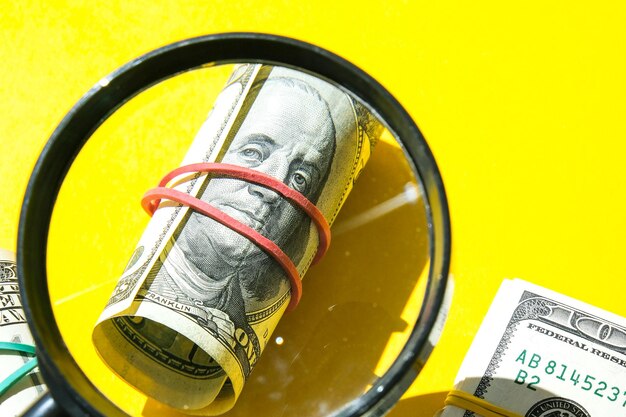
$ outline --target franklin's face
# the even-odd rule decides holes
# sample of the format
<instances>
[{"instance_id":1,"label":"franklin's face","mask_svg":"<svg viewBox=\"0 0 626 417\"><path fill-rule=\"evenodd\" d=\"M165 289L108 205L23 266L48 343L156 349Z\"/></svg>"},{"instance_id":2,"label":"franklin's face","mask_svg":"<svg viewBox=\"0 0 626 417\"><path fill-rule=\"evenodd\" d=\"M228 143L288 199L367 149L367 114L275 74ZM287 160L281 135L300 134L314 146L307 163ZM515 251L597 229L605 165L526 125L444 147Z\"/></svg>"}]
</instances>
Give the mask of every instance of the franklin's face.
<instances>
[{"instance_id":1,"label":"franklin's face","mask_svg":"<svg viewBox=\"0 0 626 417\"><path fill-rule=\"evenodd\" d=\"M221 162L247 167L267 174L283 182L309 199L317 197L329 170L334 148L334 132L327 106L316 97L296 86L283 85L276 81L265 84ZM289 250L284 244L306 215L284 198L267 188L241 180L226 178L216 178L211 180L201 198L275 242L289 254ZM194 251L201 250L203 245L219 245L218 253L227 258L232 256L232 263L237 262L244 254L259 250L244 237L200 215L192 215L185 230L187 237L194 240Z\"/></svg>"}]
</instances>

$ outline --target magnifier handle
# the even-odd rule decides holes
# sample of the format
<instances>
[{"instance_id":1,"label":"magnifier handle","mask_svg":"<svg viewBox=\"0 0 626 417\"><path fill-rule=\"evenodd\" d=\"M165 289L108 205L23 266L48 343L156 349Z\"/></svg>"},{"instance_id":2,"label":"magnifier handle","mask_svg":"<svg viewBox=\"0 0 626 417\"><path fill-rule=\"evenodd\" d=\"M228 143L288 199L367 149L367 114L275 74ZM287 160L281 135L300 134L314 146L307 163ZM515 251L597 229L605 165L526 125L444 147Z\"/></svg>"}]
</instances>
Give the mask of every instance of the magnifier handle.
<instances>
[{"instance_id":1,"label":"magnifier handle","mask_svg":"<svg viewBox=\"0 0 626 417\"><path fill-rule=\"evenodd\" d=\"M68 413L60 407L49 392L48 392L41 397L25 411L22 417L71 417Z\"/></svg>"}]
</instances>

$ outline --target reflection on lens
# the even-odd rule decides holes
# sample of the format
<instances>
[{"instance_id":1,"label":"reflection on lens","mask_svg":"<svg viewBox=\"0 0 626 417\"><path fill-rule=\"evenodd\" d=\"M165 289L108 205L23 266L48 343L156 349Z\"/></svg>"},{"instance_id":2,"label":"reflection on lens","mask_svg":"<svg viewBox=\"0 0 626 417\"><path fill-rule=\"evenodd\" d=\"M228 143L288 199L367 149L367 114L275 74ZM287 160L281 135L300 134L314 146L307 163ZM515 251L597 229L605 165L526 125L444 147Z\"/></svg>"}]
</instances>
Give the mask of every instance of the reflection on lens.
<instances>
[{"instance_id":1,"label":"reflection on lens","mask_svg":"<svg viewBox=\"0 0 626 417\"><path fill-rule=\"evenodd\" d=\"M100 392L129 415L221 414L230 415L329 415L369 390L391 365L408 340L421 308L429 267L428 223L419 180L397 138L358 100L328 82L299 71L259 64L215 67L186 73L151 88L126 104L96 131L69 171L55 207L48 248L49 290L55 316L71 355ZM210 172L186 173L167 183L165 187L210 205L235 221L224 223L165 198L150 221L138 207L141 195L182 162L184 166L200 163L222 164ZM227 165L246 168L282 182L316 207L332 227L332 244L322 261L308 269L319 250L322 231L300 206L266 183L219 171ZM305 278L302 298L294 311L286 314L293 292L288 272L258 242L232 229L238 223L274 242Z\"/></svg>"}]
</instances>

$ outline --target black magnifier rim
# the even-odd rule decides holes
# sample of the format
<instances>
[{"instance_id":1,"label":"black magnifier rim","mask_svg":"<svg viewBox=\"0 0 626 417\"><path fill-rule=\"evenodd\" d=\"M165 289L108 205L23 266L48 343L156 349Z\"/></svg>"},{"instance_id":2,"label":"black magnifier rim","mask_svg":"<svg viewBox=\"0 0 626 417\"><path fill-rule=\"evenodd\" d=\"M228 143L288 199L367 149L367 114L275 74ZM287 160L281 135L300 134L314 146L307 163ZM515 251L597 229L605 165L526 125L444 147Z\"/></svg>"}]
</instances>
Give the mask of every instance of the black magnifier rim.
<instances>
[{"instance_id":1,"label":"black magnifier rim","mask_svg":"<svg viewBox=\"0 0 626 417\"><path fill-rule=\"evenodd\" d=\"M247 62L257 62L289 67L304 71L331 81L343 87L373 108L402 143L415 168L424 188L424 201L429 225L430 257L429 276L423 305L414 328L401 352L389 369L367 392L347 404L333 415L339 416L380 415L397 400L419 372L432 349L429 338L439 330L433 328L443 302L449 272L451 236L448 206L442 179L430 149L415 123L398 101L380 84L350 62L322 48L290 38L258 33L225 33L192 38L163 47L130 62L103 79L84 95L64 118L49 139L36 164L28 184L23 202L18 233L17 263L23 306L38 349L40 368L55 400L72 415L127 415L106 398L83 374L64 343L52 311L47 283L46 258L49 227L55 201L66 174L84 144L98 127L115 111L133 97L156 83L189 70L210 65Z\"/></svg>"}]
</instances>

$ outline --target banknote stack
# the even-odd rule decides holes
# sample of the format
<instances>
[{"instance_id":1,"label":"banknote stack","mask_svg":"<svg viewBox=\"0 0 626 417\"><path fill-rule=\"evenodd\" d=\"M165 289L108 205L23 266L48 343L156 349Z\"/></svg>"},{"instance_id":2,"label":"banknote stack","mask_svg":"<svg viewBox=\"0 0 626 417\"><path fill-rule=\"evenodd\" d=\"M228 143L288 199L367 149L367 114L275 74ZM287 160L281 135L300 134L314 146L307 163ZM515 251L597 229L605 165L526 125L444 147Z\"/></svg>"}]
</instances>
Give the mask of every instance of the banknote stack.
<instances>
[{"instance_id":1,"label":"banknote stack","mask_svg":"<svg viewBox=\"0 0 626 417\"><path fill-rule=\"evenodd\" d=\"M190 414L215 415L228 411L234 404L283 313L291 305L292 283L277 261L244 235L184 205L163 199L151 220L94 329L93 342L101 357L116 374L153 399ZM291 69L256 64L237 66L193 142L181 165L217 163L246 168L268 176L302 195L317 208L328 224L332 223L368 159L382 126L373 115L344 91L320 79ZM192 172L170 182L172 189L196 198L258 232L282 249L302 277L317 255L324 236L314 218L273 189L238 177Z\"/></svg>"},{"instance_id":2,"label":"banknote stack","mask_svg":"<svg viewBox=\"0 0 626 417\"><path fill-rule=\"evenodd\" d=\"M0 349L0 393L0 417L14 417L19 415L46 390L45 386L36 368L26 374L35 362L31 362L34 355L30 352L21 352L14 348L18 346L34 348L34 342L24 315L21 302L16 272L15 255L11 252L0 249L0 343L4 349Z\"/></svg>"},{"instance_id":3,"label":"banknote stack","mask_svg":"<svg viewBox=\"0 0 626 417\"><path fill-rule=\"evenodd\" d=\"M626 417L626 319L560 294L520 280L507 280L501 286L467 354L458 374L455 387L446 400L446 406L439 415L443 417L501 416L548 417Z\"/></svg>"}]
</instances>

